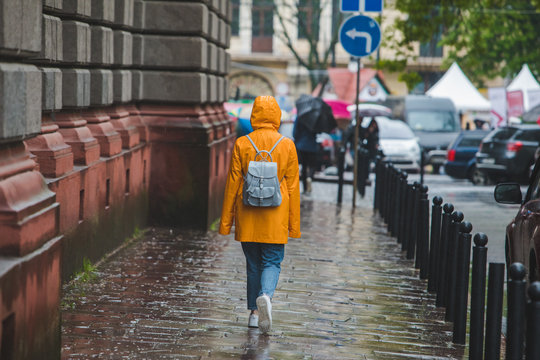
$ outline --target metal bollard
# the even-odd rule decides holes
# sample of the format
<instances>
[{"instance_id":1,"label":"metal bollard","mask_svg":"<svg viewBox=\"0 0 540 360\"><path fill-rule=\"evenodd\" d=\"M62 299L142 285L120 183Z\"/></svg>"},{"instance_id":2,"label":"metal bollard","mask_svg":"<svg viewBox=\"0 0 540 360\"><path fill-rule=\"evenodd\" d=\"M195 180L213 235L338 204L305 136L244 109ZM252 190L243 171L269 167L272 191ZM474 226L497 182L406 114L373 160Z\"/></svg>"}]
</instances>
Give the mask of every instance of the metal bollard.
<instances>
[{"instance_id":1,"label":"metal bollard","mask_svg":"<svg viewBox=\"0 0 540 360\"><path fill-rule=\"evenodd\" d=\"M445 306L446 294L446 285L445 281L446 277L447 257L446 257L448 245L448 231L451 219L450 216L453 211L454 207L451 203L445 203L443 206L443 212L442 219L440 243L439 254L437 255L438 261L438 270L437 289L436 306L441 307Z\"/></svg>"},{"instance_id":2,"label":"metal bollard","mask_svg":"<svg viewBox=\"0 0 540 360\"><path fill-rule=\"evenodd\" d=\"M375 212L379 210L379 202L380 196L379 194L381 189L380 184L380 172L382 157L379 155L376 156L375 165L375 176L374 197L374 202L373 207Z\"/></svg>"},{"instance_id":3,"label":"metal bollard","mask_svg":"<svg viewBox=\"0 0 540 360\"><path fill-rule=\"evenodd\" d=\"M386 185L386 202L384 216L384 220L387 226L390 221L390 217L394 209L392 209L392 190L394 175L396 171L394 164L390 164L390 166L388 170L388 181Z\"/></svg>"},{"instance_id":4,"label":"metal bollard","mask_svg":"<svg viewBox=\"0 0 540 360\"><path fill-rule=\"evenodd\" d=\"M460 239L460 227L464 217L462 212L456 210L451 216L452 221L449 226L448 239L446 277L445 283L447 284L446 292L446 299L444 303L446 307L445 320L453 323L455 315L456 293L458 258L458 250Z\"/></svg>"},{"instance_id":5,"label":"metal bollard","mask_svg":"<svg viewBox=\"0 0 540 360\"><path fill-rule=\"evenodd\" d=\"M420 279L427 279L429 272L429 212L428 187L422 184L421 188L420 201L420 222L419 237L421 245L420 253Z\"/></svg>"},{"instance_id":6,"label":"metal bollard","mask_svg":"<svg viewBox=\"0 0 540 360\"><path fill-rule=\"evenodd\" d=\"M400 213L401 203L400 205L401 189L401 181L402 171L399 169L397 169L396 174L394 181L394 186L393 207L394 211L391 217L392 219L391 223L392 225L391 230L391 234L397 238Z\"/></svg>"},{"instance_id":7,"label":"metal bollard","mask_svg":"<svg viewBox=\"0 0 540 360\"><path fill-rule=\"evenodd\" d=\"M466 221L460 225L460 238L458 244L458 255L456 285L455 306L455 310L453 334L453 342L459 344L465 344L466 340L467 305L468 299L469 277L470 258L471 246L471 237L472 226L470 222Z\"/></svg>"},{"instance_id":8,"label":"metal bollard","mask_svg":"<svg viewBox=\"0 0 540 360\"><path fill-rule=\"evenodd\" d=\"M338 192L337 203L340 204L342 203L343 193L344 178L345 154L346 150L342 147L339 148L338 161Z\"/></svg>"},{"instance_id":9,"label":"metal bollard","mask_svg":"<svg viewBox=\"0 0 540 360\"><path fill-rule=\"evenodd\" d=\"M443 201L442 197L436 195L433 199L431 223L430 240L429 266L428 287L428 292L436 292L437 284L437 278L438 262L437 255L439 251L441 230L441 221L442 209L441 205Z\"/></svg>"},{"instance_id":10,"label":"metal bollard","mask_svg":"<svg viewBox=\"0 0 540 360\"><path fill-rule=\"evenodd\" d=\"M386 222L386 214L388 195L388 181L391 164L390 163L386 163L384 164L383 173L383 184L382 188L381 205L381 211L380 211L382 219Z\"/></svg>"},{"instance_id":11,"label":"metal bollard","mask_svg":"<svg viewBox=\"0 0 540 360\"><path fill-rule=\"evenodd\" d=\"M486 321L485 348L484 354L486 360L493 359L500 359L501 335L504 282L505 263L489 263L488 294L487 298Z\"/></svg>"},{"instance_id":12,"label":"metal bollard","mask_svg":"<svg viewBox=\"0 0 540 360\"><path fill-rule=\"evenodd\" d=\"M526 299L525 294L526 282L524 279L526 273L525 268L521 263L513 263L509 269L509 279L507 285L507 327L506 360L521 360L523 357L523 349Z\"/></svg>"},{"instance_id":13,"label":"metal bollard","mask_svg":"<svg viewBox=\"0 0 540 360\"><path fill-rule=\"evenodd\" d=\"M474 360L483 358L484 322L485 298L486 276L487 250L486 245L488 241L488 237L483 233L477 233L474 237L474 241L472 267L472 273L471 296L469 340L469 359Z\"/></svg>"},{"instance_id":14,"label":"metal bollard","mask_svg":"<svg viewBox=\"0 0 540 360\"><path fill-rule=\"evenodd\" d=\"M397 227L399 215L399 210L400 208L399 203L400 191L401 187L399 182L401 178L401 170L397 169L394 180L393 188L394 194L392 201L392 207L394 210L390 217L392 221L390 222L392 225L390 229L391 236L397 237L397 233L398 231Z\"/></svg>"},{"instance_id":15,"label":"metal bollard","mask_svg":"<svg viewBox=\"0 0 540 360\"><path fill-rule=\"evenodd\" d=\"M388 212L388 220L387 222L388 226L388 230L391 236L395 235L394 234L394 223L393 223L395 216L395 203L396 193L395 195L396 183L397 175L400 169L394 168L391 174L391 179L389 189L390 187L389 208L389 209L393 209L392 210Z\"/></svg>"},{"instance_id":16,"label":"metal bollard","mask_svg":"<svg viewBox=\"0 0 540 360\"><path fill-rule=\"evenodd\" d=\"M415 229L414 231L415 235L415 250L414 248L415 268L417 269L421 269L422 263L421 265L422 260L421 256L422 248L422 238L421 234L422 226L422 209L420 203L423 195L423 187L426 186L418 182L417 189L417 198L415 199L416 203L415 218L415 225L414 223ZM426 192L426 199L427 197L427 186L425 190Z\"/></svg>"},{"instance_id":17,"label":"metal bollard","mask_svg":"<svg viewBox=\"0 0 540 360\"><path fill-rule=\"evenodd\" d=\"M400 186L401 186L400 193L400 215L398 225L398 231L397 235L398 239L398 243L403 243L403 239L405 231L405 223L406 215L408 211L407 205L407 201L408 181L407 182L408 174L404 170L401 174L401 179Z\"/></svg>"},{"instance_id":18,"label":"metal bollard","mask_svg":"<svg viewBox=\"0 0 540 360\"><path fill-rule=\"evenodd\" d=\"M388 225L390 214L391 214L393 210L391 206L392 198L392 182L393 174L395 171L394 165L390 163L389 165L386 186L386 195L385 212L384 219L386 224Z\"/></svg>"},{"instance_id":19,"label":"metal bollard","mask_svg":"<svg viewBox=\"0 0 540 360\"><path fill-rule=\"evenodd\" d=\"M407 251L408 247L409 237L410 239L410 233L412 218L412 213L411 209L413 205L414 188L414 184L407 184L406 189L406 209L404 221L404 231L402 245L402 251Z\"/></svg>"},{"instance_id":20,"label":"metal bollard","mask_svg":"<svg viewBox=\"0 0 540 360\"><path fill-rule=\"evenodd\" d=\"M381 217L382 217L383 212L384 194L384 188L385 168L387 164L385 161L381 162L378 176L379 178L379 185L378 206L378 212Z\"/></svg>"},{"instance_id":21,"label":"metal bollard","mask_svg":"<svg viewBox=\"0 0 540 360\"><path fill-rule=\"evenodd\" d=\"M398 171L398 176L396 180L396 189L395 202L393 226L393 234L398 242L399 243L400 222L402 205L402 193L403 171L401 170Z\"/></svg>"},{"instance_id":22,"label":"metal bollard","mask_svg":"<svg viewBox=\"0 0 540 360\"><path fill-rule=\"evenodd\" d=\"M540 338L540 282L536 281L529 286L528 291L529 297L531 301L528 305L527 324L526 351L526 360L535 360L540 359L540 341L537 340Z\"/></svg>"},{"instance_id":23,"label":"metal bollard","mask_svg":"<svg viewBox=\"0 0 540 360\"><path fill-rule=\"evenodd\" d=\"M409 237L408 242L406 258L409 259L413 259L415 255L415 251L417 238L417 233L418 225L417 226L418 217L419 190L420 183L414 181L412 190L413 189L411 201L412 206L411 211L411 220Z\"/></svg>"}]
</instances>

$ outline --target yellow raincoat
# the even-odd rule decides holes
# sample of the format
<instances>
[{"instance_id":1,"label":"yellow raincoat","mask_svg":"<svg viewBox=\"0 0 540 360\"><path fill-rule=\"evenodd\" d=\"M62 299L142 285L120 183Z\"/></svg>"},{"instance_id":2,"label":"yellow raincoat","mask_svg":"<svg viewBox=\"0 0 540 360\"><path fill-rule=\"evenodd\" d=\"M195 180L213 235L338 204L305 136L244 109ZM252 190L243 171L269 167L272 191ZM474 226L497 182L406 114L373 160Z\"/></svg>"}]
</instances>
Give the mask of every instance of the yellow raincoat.
<instances>
[{"instance_id":1,"label":"yellow raincoat","mask_svg":"<svg viewBox=\"0 0 540 360\"><path fill-rule=\"evenodd\" d=\"M246 137L242 135L235 143L226 185L219 233L225 235L229 234L234 220L235 228L235 239L242 242L252 242L282 244L287 244L288 237L300 238L300 201L298 160L295 146L292 140L285 138L281 141L271 154L273 161L278 163L278 178L282 179L280 187L282 198L281 206L268 208L247 206L243 204L242 193L243 177L247 170L250 161L255 159L256 151ZM251 116L251 124L254 130L250 135L259 150L265 150L269 151L281 136L278 132L281 119L281 111L275 99L271 96L260 96L255 99Z\"/></svg>"}]
</instances>

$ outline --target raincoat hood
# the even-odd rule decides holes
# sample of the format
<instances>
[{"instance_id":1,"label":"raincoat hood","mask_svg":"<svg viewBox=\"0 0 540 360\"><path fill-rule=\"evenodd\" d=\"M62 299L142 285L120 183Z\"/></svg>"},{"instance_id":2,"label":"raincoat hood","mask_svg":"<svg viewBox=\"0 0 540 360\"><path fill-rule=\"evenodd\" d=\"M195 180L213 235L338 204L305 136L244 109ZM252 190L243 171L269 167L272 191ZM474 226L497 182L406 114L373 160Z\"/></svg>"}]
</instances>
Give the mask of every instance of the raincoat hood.
<instances>
[{"instance_id":1,"label":"raincoat hood","mask_svg":"<svg viewBox=\"0 0 540 360\"><path fill-rule=\"evenodd\" d=\"M258 96L254 102L250 120L253 129L255 130L264 128L278 130L280 126L281 118L281 110L277 102L273 96Z\"/></svg>"}]
</instances>

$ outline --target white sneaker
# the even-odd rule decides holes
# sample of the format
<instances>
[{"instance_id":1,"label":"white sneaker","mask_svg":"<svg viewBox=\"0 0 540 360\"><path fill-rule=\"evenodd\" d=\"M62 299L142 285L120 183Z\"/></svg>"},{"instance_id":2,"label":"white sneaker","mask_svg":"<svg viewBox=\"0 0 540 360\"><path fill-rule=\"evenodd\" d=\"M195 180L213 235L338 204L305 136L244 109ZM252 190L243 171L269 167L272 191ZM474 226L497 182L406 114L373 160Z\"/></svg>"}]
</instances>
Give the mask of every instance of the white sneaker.
<instances>
[{"instance_id":1,"label":"white sneaker","mask_svg":"<svg viewBox=\"0 0 540 360\"><path fill-rule=\"evenodd\" d=\"M250 314L249 318L248 327L253 328L258 328L258 322L259 318L258 315L254 314Z\"/></svg>"},{"instance_id":2,"label":"white sneaker","mask_svg":"<svg viewBox=\"0 0 540 360\"><path fill-rule=\"evenodd\" d=\"M306 180L306 191L307 193L311 193L312 191L312 181L311 177L308 177Z\"/></svg>"},{"instance_id":3,"label":"white sneaker","mask_svg":"<svg viewBox=\"0 0 540 360\"><path fill-rule=\"evenodd\" d=\"M271 330L272 322L272 317L271 315L272 307L270 299L265 293L256 299L256 303L258 308L259 315L258 320L258 326L262 333L266 333Z\"/></svg>"}]
</instances>

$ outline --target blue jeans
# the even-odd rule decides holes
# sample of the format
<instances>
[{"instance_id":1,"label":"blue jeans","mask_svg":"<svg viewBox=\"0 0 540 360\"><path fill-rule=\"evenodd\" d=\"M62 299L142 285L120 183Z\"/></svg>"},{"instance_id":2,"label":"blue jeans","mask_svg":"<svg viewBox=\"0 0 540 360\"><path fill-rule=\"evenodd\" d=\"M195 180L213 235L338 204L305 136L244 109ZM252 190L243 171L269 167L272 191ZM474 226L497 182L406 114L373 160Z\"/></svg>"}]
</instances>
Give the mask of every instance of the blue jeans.
<instances>
[{"instance_id":1,"label":"blue jeans","mask_svg":"<svg viewBox=\"0 0 540 360\"><path fill-rule=\"evenodd\" d=\"M248 242L242 242L242 247L246 260L247 282L247 294L248 310L257 310L256 299L257 297L265 294L272 298L276 287L281 269L281 263L284 257L284 244L272 244Z\"/></svg>"}]
</instances>

